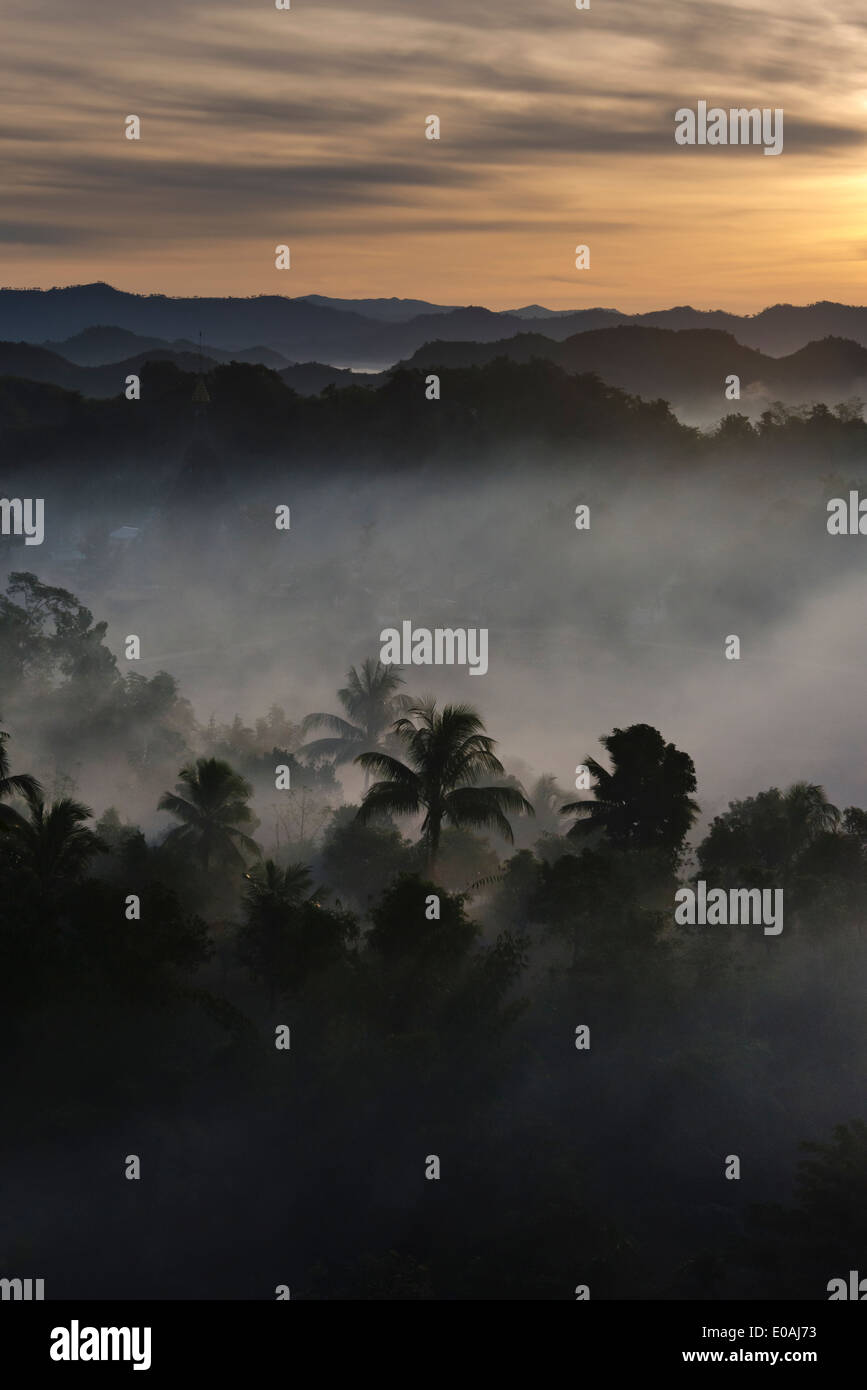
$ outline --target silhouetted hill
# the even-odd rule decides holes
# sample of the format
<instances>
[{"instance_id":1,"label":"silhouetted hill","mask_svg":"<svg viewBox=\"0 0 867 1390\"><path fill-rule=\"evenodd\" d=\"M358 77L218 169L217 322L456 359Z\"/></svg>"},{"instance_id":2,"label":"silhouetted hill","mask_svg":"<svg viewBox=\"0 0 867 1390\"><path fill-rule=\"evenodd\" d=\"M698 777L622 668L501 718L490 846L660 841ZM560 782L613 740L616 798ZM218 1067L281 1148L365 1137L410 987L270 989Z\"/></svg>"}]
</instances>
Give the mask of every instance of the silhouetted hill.
<instances>
[{"instance_id":1,"label":"silhouetted hill","mask_svg":"<svg viewBox=\"0 0 867 1390\"><path fill-rule=\"evenodd\" d=\"M867 347L867 308L823 302L806 306L776 305L750 317L683 306L634 315L597 307L560 313L531 305L514 313L495 312L479 306L425 306L424 301L330 300L323 296L296 298L274 295L242 299L181 297L127 294L102 283L45 290L0 290L0 338L58 344L101 323L172 346L180 339L195 345L201 332L210 354L218 350L239 356L238 344L260 344L291 362L319 361L340 367L356 366L381 369L411 355L430 340L489 342L536 330L557 341L618 324L684 330L713 330L731 333L742 345L772 355L791 354L812 341L834 335ZM422 305L425 312L406 314ZM542 317L528 316L537 307Z\"/></svg>"},{"instance_id":2,"label":"silhouetted hill","mask_svg":"<svg viewBox=\"0 0 867 1390\"><path fill-rule=\"evenodd\" d=\"M102 283L47 290L0 290L0 337L35 342L68 338L96 324L111 324L127 331L171 341L181 337L197 343L200 331L209 346L234 351L237 343L262 343L284 355L289 360L331 356L346 342L351 352L381 325L358 315L279 296L263 296L247 299L150 296L129 294Z\"/></svg>"},{"instance_id":3,"label":"silhouetted hill","mask_svg":"<svg viewBox=\"0 0 867 1390\"><path fill-rule=\"evenodd\" d=\"M662 396L677 409L709 412L717 417L732 412L758 413L771 399L794 403L821 401L832 404L867 391L867 348L847 340L832 338L809 344L788 357L774 358L738 343L730 333L703 329L672 330L628 325L580 333L560 343L539 333L527 333L490 343L433 342L416 352L405 365L425 369L482 366L500 357L524 364L538 357L555 363L569 373L595 372L607 383L649 400ZM728 401L725 396L726 379L732 374L740 378L741 402Z\"/></svg>"},{"instance_id":4,"label":"silhouetted hill","mask_svg":"<svg viewBox=\"0 0 867 1390\"><path fill-rule=\"evenodd\" d=\"M249 365L264 365L254 357L225 353L199 353L197 347L184 351L162 346L150 346L122 360L110 361L97 366L81 366L48 349L25 343L0 343L0 375L53 384L95 399L117 396L124 392L128 374L141 376L148 362L170 362L183 372L208 372L220 363L243 362ZM284 367L278 374L287 386L303 395L317 394L329 386L371 386L382 381L382 374L361 374L319 363L309 362ZM131 334L125 334L115 342L130 345L145 341Z\"/></svg>"},{"instance_id":5,"label":"silhouetted hill","mask_svg":"<svg viewBox=\"0 0 867 1390\"><path fill-rule=\"evenodd\" d=\"M389 298L375 298L354 300L312 294L299 297L299 301L345 311L357 313L373 319L385 322L403 322L421 314L440 314L447 313L459 307L455 305L437 305L424 300L413 299Z\"/></svg>"},{"instance_id":6,"label":"silhouetted hill","mask_svg":"<svg viewBox=\"0 0 867 1390\"><path fill-rule=\"evenodd\" d=\"M80 366L49 350L25 343L0 343L0 376L12 376L38 382L48 382L91 398L105 398L123 393L128 374L141 375L147 362L170 361L182 371L197 372L200 366L206 371L216 365L214 359L204 356L200 358L198 351L186 353L153 348L117 362L91 367Z\"/></svg>"},{"instance_id":7,"label":"silhouetted hill","mask_svg":"<svg viewBox=\"0 0 867 1390\"><path fill-rule=\"evenodd\" d=\"M203 432L244 477L251 472L315 458L318 466L339 461L358 469L374 458L404 470L435 458L444 466L466 467L466 460L489 452L531 448L614 450L638 446L648 458L654 448L684 452L694 441L694 432L681 426L663 402L645 403L605 385L594 376L569 376L553 364L539 360L522 366L502 359L486 367L450 372L446 397L434 403L427 399L423 372L397 370L372 389L353 384L324 395L301 395L268 368L238 363L211 365L205 377L210 401L204 413L193 403L196 373L180 370L174 360L164 359L143 364L141 400L92 399L49 385L0 375L0 453L21 465L54 463L65 471L85 457L91 471L99 461L113 471L126 461L159 459L161 470ZM70 368L79 372L100 372L108 369Z\"/></svg>"},{"instance_id":8,"label":"silhouetted hill","mask_svg":"<svg viewBox=\"0 0 867 1390\"><path fill-rule=\"evenodd\" d=\"M501 356L484 366L447 368L440 401L427 399L424 369L397 369L372 387L354 383L318 394L301 394L266 367L241 363L211 364L205 377L210 403L203 409L193 401L196 373L179 369L174 359L151 360L143 364L141 400L92 399L50 384L0 375L0 454L7 462L7 487L38 464L40 478L75 474L84 463L89 487L128 476L157 480L171 477L191 447L207 461L208 477L229 489L309 467L363 475L368 466L382 465L402 473L430 464L444 471L462 471L492 459L532 467L543 455L569 465L583 456L615 468L623 460L651 473L657 466L693 468L702 458L732 448L747 465L753 459L826 472L832 465L846 471L864 455L867 425L851 411L767 411L755 429L733 412L716 434L705 436L679 422L664 400L646 401L602 382L594 373L567 374L561 367L539 358L521 364ZM305 375L319 366L304 363Z\"/></svg>"},{"instance_id":9,"label":"silhouetted hill","mask_svg":"<svg viewBox=\"0 0 867 1390\"><path fill-rule=\"evenodd\" d=\"M371 387L382 383L384 373L356 373L349 369L342 369L315 362L294 364L280 371L279 376L290 388L302 395L312 395L321 393L327 386L347 387L352 386Z\"/></svg>"},{"instance_id":10,"label":"silhouetted hill","mask_svg":"<svg viewBox=\"0 0 867 1390\"><path fill-rule=\"evenodd\" d=\"M822 402L829 405L867 393L867 348L845 339L829 338L808 345L787 357L775 358L739 344L731 334L717 330L693 329L674 330L628 325L579 333L561 342L535 332L485 342L431 341L400 365L420 371L443 371L486 366L500 358L524 365L541 358L571 375L593 373L607 384L647 400L664 399L692 423L709 423L735 411L756 417L774 400L795 404ZM236 355L151 346L122 360L95 366L81 366L46 348L24 343L0 343L0 375L46 382L95 398L121 395L129 374L141 375L148 362L169 362L183 372L211 371L220 361L241 361ZM371 388L380 385L389 373L359 373L310 360L285 367L278 374L284 384L301 395L316 395L328 387ZM101 330L96 343L135 344L143 340L128 333L106 339ZM725 395L727 378L734 375L740 377L740 400L729 400ZM460 311L464 318L471 313L486 332L496 317L483 311ZM91 335L82 333L77 342L91 343Z\"/></svg>"},{"instance_id":11,"label":"silhouetted hill","mask_svg":"<svg viewBox=\"0 0 867 1390\"><path fill-rule=\"evenodd\" d=\"M98 366L132 357L137 353L152 350L165 350L170 344L159 338L142 336L118 327L107 325L94 325L73 336L61 341L44 341L43 347L80 366Z\"/></svg>"},{"instance_id":12,"label":"silhouetted hill","mask_svg":"<svg viewBox=\"0 0 867 1390\"><path fill-rule=\"evenodd\" d=\"M531 305L518 309L503 311L503 316L534 320L544 320L568 317L579 317L575 310L551 310L539 305ZM603 309L580 310L581 321L585 328L612 326L620 322L628 322L630 317L615 310Z\"/></svg>"},{"instance_id":13,"label":"silhouetted hill","mask_svg":"<svg viewBox=\"0 0 867 1390\"><path fill-rule=\"evenodd\" d=\"M82 369L51 350L24 342L0 342L0 376L13 376L36 382L48 382L77 392L83 389Z\"/></svg>"},{"instance_id":14,"label":"silhouetted hill","mask_svg":"<svg viewBox=\"0 0 867 1390\"><path fill-rule=\"evenodd\" d=\"M161 338L147 337L114 326L96 325L60 342L47 341L42 346L81 366L98 366L125 360L137 355L154 352L182 354L199 352L198 343L188 339L169 341ZM235 360L262 364L277 370L287 365L286 359L279 353L265 346L244 347L225 351L205 343L202 350L211 359L217 361Z\"/></svg>"}]
</instances>

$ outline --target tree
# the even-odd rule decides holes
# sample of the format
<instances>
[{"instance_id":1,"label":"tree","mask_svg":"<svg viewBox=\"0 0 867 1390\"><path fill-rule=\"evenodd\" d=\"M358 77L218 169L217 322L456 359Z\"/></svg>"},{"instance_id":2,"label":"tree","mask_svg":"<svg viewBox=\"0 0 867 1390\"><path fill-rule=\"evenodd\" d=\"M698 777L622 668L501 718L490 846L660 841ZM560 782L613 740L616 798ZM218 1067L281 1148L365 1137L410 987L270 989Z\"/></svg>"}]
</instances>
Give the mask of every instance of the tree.
<instances>
[{"instance_id":1,"label":"tree","mask_svg":"<svg viewBox=\"0 0 867 1390\"><path fill-rule=\"evenodd\" d=\"M365 770L383 775L366 793L357 816L363 824L379 814L425 814L420 831L429 873L435 870L443 822L459 828L494 828L511 844L514 836L505 812L533 815L533 807L515 787L476 785L482 772L503 776L505 770L493 751L496 742L484 733L481 718L469 705L446 706L438 713L433 699L414 708L394 723L394 733L407 750L408 764L382 751L363 752L356 760Z\"/></svg>"},{"instance_id":2,"label":"tree","mask_svg":"<svg viewBox=\"0 0 867 1390\"><path fill-rule=\"evenodd\" d=\"M601 829L615 847L626 849L661 849L674 856L681 851L685 837L700 808L690 795L697 786L693 759L670 743L666 744L661 734L652 726L638 723L623 730L617 728L600 740L610 756L614 769L611 773L589 756L584 760L595 781L595 800L575 802L562 806L562 814L576 814L578 818L567 834L576 840L590 831Z\"/></svg>"},{"instance_id":3,"label":"tree","mask_svg":"<svg viewBox=\"0 0 867 1390\"><path fill-rule=\"evenodd\" d=\"M62 798L47 807L39 791L31 787L23 794L28 807L26 816L12 810L9 819L3 821L2 828L9 837L13 855L22 869L35 880L40 890L47 893L80 880L90 860L107 847L97 834L84 824L93 814L90 808L70 798Z\"/></svg>"},{"instance_id":4,"label":"tree","mask_svg":"<svg viewBox=\"0 0 867 1390\"><path fill-rule=\"evenodd\" d=\"M216 758L201 758L181 770L175 793L164 793L159 802L159 809L168 811L183 823L169 832L165 844L191 845L206 872L213 862L246 866L247 858L260 855L259 846L239 827L253 823L255 819L247 803L252 791L250 784L227 763Z\"/></svg>"},{"instance_id":5,"label":"tree","mask_svg":"<svg viewBox=\"0 0 867 1390\"><path fill-rule=\"evenodd\" d=\"M335 737L318 739L304 745L300 751L311 757L331 757L337 764L352 761L360 753L379 749L382 744L382 734L408 703L397 694L398 687L404 683L397 667L383 665L378 659L367 658L359 671L353 665L347 674L347 685L336 693L349 719L334 714L314 713L306 716L302 724L302 733L306 735L314 727L326 727L334 731Z\"/></svg>"},{"instance_id":6,"label":"tree","mask_svg":"<svg viewBox=\"0 0 867 1390\"><path fill-rule=\"evenodd\" d=\"M8 754L6 746L9 736L6 732L0 730L0 800L10 796L40 796L42 789L38 781L28 774L10 775ZM15 814L10 808L0 805L0 823L14 819Z\"/></svg>"},{"instance_id":7,"label":"tree","mask_svg":"<svg viewBox=\"0 0 867 1390\"><path fill-rule=\"evenodd\" d=\"M410 872L417 863L417 851L390 820L384 818L376 825L361 825L356 818L357 806L345 805L336 810L325 834L319 870L327 883L344 899L348 898L362 910L400 873Z\"/></svg>"},{"instance_id":8,"label":"tree","mask_svg":"<svg viewBox=\"0 0 867 1390\"><path fill-rule=\"evenodd\" d=\"M429 974L441 984L444 977L452 974L470 953L480 934L479 926L467 917L462 896L444 892L434 883L414 874L401 874L385 891L369 913L373 926L367 934L367 944L379 957L392 961L411 962L417 990L423 987L422 976ZM425 908L432 894L438 898L438 916L431 918ZM403 1000L412 1011L419 1002L416 997Z\"/></svg>"},{"instance_id":9,"label":"tree","mask_svg":"<svg viewBox=\"0 0 867 1390\"><path fill-rule=\"evenodd\" d=\"M822 787L799 781L783 792L774 787L741 801L733 801L724 813L713 820L706 836L698 848L697 855L702 874L713 879L721 887L749 884L758 887L774 886L787 879L805 850L824 835L836 831L841 821L839 810L829 803Z\"/></svg>"},{"instance_id":10,"label":"tree","mask_svg":"<svg viewBox=\"0 0 867 1390\"><path fill-rule=\"evenodd\" d=\"M567 794L558 784L554 774L543 774L536 781L531 792L530 799L534 807L540 833L547 831L558 832L560 827L558 803L562 802Z\"/></svg>"},{"instance_id":11,"label":"tree","mask_svg":"<svg viewBox=\"0 0 867 1390\"><path fill-rule=\"evenodd\" d=\"M271 1007L278 991L299 987L312 972L334 965L345 956L347 943L357 935L357 925L351 913L326 908L317 900L322 890L313 888L309 867L296 862L282 869L269 859L246 874L244 898L245 923L239 935L238 950L240 960L253 976L267 982Z\"/></svg>"},{"instance_id":12,"label":"tree","mask_svg":"<svg viewBox=\"0 0 867 1390\"><path fill-rule=\"evenodd\" d=\"M7 643L11 644L10 663L18 679L29 673L44 677L61 675L80 689L87 690L93 695L105 693L119 679L115 658L103 642L109 625L106 621L94 623L93 615L69 590L44 584L31 572L12 572L9 577L6 593L20 601L16 604L11 597L0 597L0 645L5 659Z\"/></svg>"},{"instance_id":13,"label":"tree","mask_svg":"<svg viewBox=\"0 0 867 1390\"><path fill-rule=\"evenodd\" d=\"M588 988L612 999L629 1000L631 1012L635 993L650 998L650 971L666 957L660 938L669 916L673 885L670 857L663 851L646 850L639 855L615 846L603 838L600 844L540 865L535 888L526 903L523 922L539 923L551 935L560 937L571 946L571 969L581 972Z\"/></svg>"},{"instance_id":14,"label":"tree","mask_svg":"<svg viewBox=\"0 0 867 1390\"><path fill-rule=\"evenodd\" d=\"M244 877L248 885L244 893L245 903L251 916L264 921L273 913L288 905L296 905L303 900L316 896L309 867L300 863L288 864L283 870L270 858L262 864L258 864Z\"/></svg>"},{"instance_id":15,"label":"tree","mask_svg":"<svg viewBox=\"0 0 867 1390\"><path fill-rule=\"evenodd\" d=\"M747 1229L739 1250L739 1261L752 1268L760 1282L757 1291L759 1298L770 1285L775 1298L796 1299L827 1298L829 1280L841 1277L847 1285L851 1262L842 1252L864 1249L867 1238L867 1124L856 1118L847 1123L836 1125L826 1142L804 1142L799 1146L806 1156L797 1163L794 1204L784 1207L778 1203L757 1205L749 1209Z\"/></svg>"}]
</instances>

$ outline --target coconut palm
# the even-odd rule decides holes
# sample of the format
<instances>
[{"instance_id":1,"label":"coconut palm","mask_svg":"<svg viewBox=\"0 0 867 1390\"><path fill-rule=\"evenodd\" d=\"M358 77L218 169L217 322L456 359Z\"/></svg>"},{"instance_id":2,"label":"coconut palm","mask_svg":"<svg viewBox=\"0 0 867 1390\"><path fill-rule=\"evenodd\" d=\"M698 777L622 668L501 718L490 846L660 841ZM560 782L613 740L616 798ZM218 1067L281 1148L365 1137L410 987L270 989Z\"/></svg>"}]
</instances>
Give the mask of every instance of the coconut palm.
<instances>
[{"instance_id":1,"label":"coconut palm","mask_svg":"<svg viewBox=\"0 0 867 1390\"><path fill-rule=\"evenodd\" d=\"M315 897L320 890L313 888L313 880L308 866L302 863L292 863L281 869L271 858L255 866L244 877L246 882L244 901L249 915L263 920L272 911L295 905L303 900Z\"/></svg>"},{"instance_id":2,"label":"coconut palm","mask_svg":"<svg viewBox=\"0 0 867 1390\"><path fill-rule=\"evenodd\" d=\"M783 804L789 831L790 854L794 855L822 834L835 831L840 824L841 816L839 809L828 801L823 787L801 781L791 785L783 795Z\"/></svg>"},{"instance_id":3,"label":"coconut palm","mask_svg":"<svg viewBox=\"0 0 867 1390\"><path fill-rule=\"evenodd\" d=\"M301 863L293 863L282 869L269 859L246 874L247 885L244 895L244 921L238 936L238 957L254 976L267 983L270 1005L274 1004L278 994L298 989L310 975L329 968L345 958L348 945L357 935L357 923L351 914L324 906L318 899L325 890L310 887L313 881L307 867Z\"/></svg>"},{"instance_id":4,"label":"coconut palm","mask_svg":"<svg viewBox=\"0 0 867 1390\"><path fill-rule=\"evenodd\" d=\"M533 787L530 796L541 832L560 833L560 805L568 794L557 782L555 774L543 774L538 778Z\"/></svg>"},{"instance_id":5,"label":"coconut palm","mask_svg":"<svg viewBox=\"0 0 867 1390\"><path fill-rule=\"evenodd\" d=\"M41 795L42 789L38 781L28 774L10 775L8 754L6 746L9 737L8 733L0 731L0 801L10 796ZM17 815L11 808L0 805L0 823L14 819Z\"/></svg>"},{"instance_id":6,"label":"coconut palm","mask_svg":"<svg viewBox=\"0 0 867 1390\"><path fill-rule=\"evenodd\" d=\"M40 793L31 787L23 792L27 807L26 815L12 810L2 826L20 866L30 873L43 891L49 891L77 881L83 876L91 857L108 848L102 839L84 824L94 815L90 808L68 797L62 798L47 806Z\"/></svg>"},{"instance_id":7,"label":"coconut palm","mask_svg":"<svg viewBox=\"0 0 867 1390\"><path fill-rule=\"evenodd\" d=\"M397 667L384 665L377 659L367 658L359 671L353 665L347 674L347 685L336 692L348 718L327 713L310 713L302 722L302 733L306 734L317 726L333 730L334 737L321 738L304 745L299 751L310 757L329 757L339 764L351 761L360 753L379 749L384 741L383 735L396 716L407 708L411 702L397 694L398 687L405 682Z\"/></svg>"},{"instance_id":8,"label":"coconut palm","mask_svg":"<svg viewBox=\"0 0 867 1390\"><path fill-rule=\"evenodd\" d=\"M278 979L287 949L287 941L300 904L316 896L309 868L302 863L292 863L281 869L271 858L257 865L244 876L246 881L243 897L245 920L239 939L239 958L256 975L268 982L270 1006L275 1002Z\"/></svg>"},{"instance_id":9,"label":"coconut palm","mask_svg":"<svg viewBox=\"0 0 867 1390\"><path fill-rule=\"evenodd\" d=\"M513 843L513 832L504 812L533 815L533 808L517 788L505 786L477 786L477 779L484 773L504 775L504 768L493 752L495 741L484 733L479 713L467 705L446 706L438 713L433 699L418 704L393 724L394 734L407 751L407 764L383 751L366 751L355 759L362 768L382 777L366 793L356 818L363 823L378 815L424 814L421 833L429 873L435 869L443 823L460 828L490 827L500 832L509 843Z\"/></svg>"},{"instance_id":10,"label":"coconut palm","mask_svg":"<svg viewBox=\"0 0 867 1390\"><path fill-rule=\"evenodd\" d=\"M159 809L168 811L183 823L169 832L165 843L192 847L206 872L216 862L245 866L248 858L260 854L259 845L239 827L256 822L247 802L253 793L252 786L225 761L214 758L201 758L181 770L175 793L164 793L159 802Z\"/></svg>"}]
</instances>

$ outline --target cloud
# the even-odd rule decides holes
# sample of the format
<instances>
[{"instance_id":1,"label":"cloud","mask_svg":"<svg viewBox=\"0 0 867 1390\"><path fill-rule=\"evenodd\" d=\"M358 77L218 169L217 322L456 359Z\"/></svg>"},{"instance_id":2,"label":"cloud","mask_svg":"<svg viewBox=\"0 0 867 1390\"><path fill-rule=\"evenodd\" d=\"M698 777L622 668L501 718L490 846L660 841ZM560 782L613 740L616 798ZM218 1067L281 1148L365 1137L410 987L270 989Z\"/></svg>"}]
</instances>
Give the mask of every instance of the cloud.
<instances>
[{"instance_id":1,"label":"cloud","mask_svg":"<svg viewBox=\"0 0 867 1390\"><path fill-rule=\"evenodd\" d=\"M86 230L77 229L61 223L57 225L46 222L25 222L0 219L0 244L30 246L47 246L86 245L91 238Z\"/></svg>"},{"instance_id":2,"label":"cloud","mask_svg":"<svg viewBox=\"0 0 867 1390\"><path fill-rule=\"evenodd\" d=\"M206 280L224 274L226 241L238 241L237 269L247 293L270 287L242 269L241 243L279 240L291 230L317 238L321 265L329 264L328 246L356 237L358 265L389 267L377 290L436 296L433 281L459 276L444 298L515 299L534 235L545 248L553 286L562 268L555 241L579 221L595 225L626 288L653 274L658 301L663 261L671 297L683 297L684 256L664 228L689 217L693 246L715 244L719 219L734 202L766 241L768 220L777 217L776 242L791 246L788 275L802 274L803 205L816 206L818 178L833 180L819 195L824 212L851 238L858 215L856 184L867 123L862 91L867 33L851 0L830 0L819 20L811 0L773 0L763 6L731 0L697 12L693 0L673 0L661 9L633 0L576 11L567 0L441 0L427 8L389 0L362 9L343 0L320 0L279 13L263 0L149 0L147 5L118 7L113 0L80 0L64 17L60 44L56 6L47 0L9 0L4 18L5 79L0 95L0 180L34 251L51 244L77 250L68 272L89 280L106 276L105 248L112 241L167 247L166 275L188 280L193 256ZM702 98L722 106L781 106L786 113L783 160L756 160L751 149L682 150L673 141L674 110ZM757 242L723 258L744 295L763 265L746 266ZM142 142L125 142L122 121L131 112L142 117ZM424 140L424 118L434 112L443 120L442 141ZM348 292L346 279L303 287L335 294ZM845 298L847 281L812 288ZM437 258L413 239L437 236ZM649 235L661 267L647 262ZM496 227L503 232L496 249L487 244Z\"/></svg>"}]
</instances>

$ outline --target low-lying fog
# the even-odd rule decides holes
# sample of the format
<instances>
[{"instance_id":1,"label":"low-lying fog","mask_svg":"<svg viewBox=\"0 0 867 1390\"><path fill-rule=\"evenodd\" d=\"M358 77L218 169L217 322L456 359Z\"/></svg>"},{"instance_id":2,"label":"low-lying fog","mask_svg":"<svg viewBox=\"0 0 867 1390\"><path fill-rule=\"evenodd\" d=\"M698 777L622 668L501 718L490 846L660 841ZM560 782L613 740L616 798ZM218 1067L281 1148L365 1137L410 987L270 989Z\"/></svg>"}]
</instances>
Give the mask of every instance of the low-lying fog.
<instances>
[{"instance_id":1,"label":"low-lying fog","mask_svg":"<svg viewBox=\"0 0 867 1390\"><path fill-rule=\"evenodd\" d=\"M123 670L176 675L200 722L240 715L248 723L277 702L295 721L311 710L338 710L335 693L350 665L380 652L380 630L410 619L416 626L488 628L488 672L433 666L406 671L407 691L477 705L507 767L527 783L544 771L571 789L576 766L614 726L650 722L695 759L703 824L732 799L801 779L820 782L838 805L867 804L867 771L860 753L863 738L865 537L829 537L825 504L850 484L824 478L820 460L813 476L749 475L741 465L724 477L643 470L617 477L607 465L549 468L528 456L521 468L481 473L476 465L443 477L415 470L379 478L329 477L326 468L287 471L284 481L248 496L236 474L234 500L213 512L204 502L183 512L159 502L149 507L110 496L95 506L46 488L46 540L40 548L4 540L4 571L25 569L70 589L110 626L107 639ZM119 795L91 766L75 769L78 793L99 811ZM13 710L1 711L16 737L16 768L23 768L30 737ZM123 660L123 638L133 632L142 639L141 662ZM275 530L274 507L291 506L291 530ZM575 529L575 507L590 505L590 530ZM357 796L361 781L353 770L341 774L347 795ZM741 660L725 659L729 635L740 637ZM133 537L109 539L120 526L137 530Z\"/></svg>"}]
</instances>

